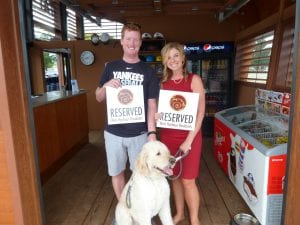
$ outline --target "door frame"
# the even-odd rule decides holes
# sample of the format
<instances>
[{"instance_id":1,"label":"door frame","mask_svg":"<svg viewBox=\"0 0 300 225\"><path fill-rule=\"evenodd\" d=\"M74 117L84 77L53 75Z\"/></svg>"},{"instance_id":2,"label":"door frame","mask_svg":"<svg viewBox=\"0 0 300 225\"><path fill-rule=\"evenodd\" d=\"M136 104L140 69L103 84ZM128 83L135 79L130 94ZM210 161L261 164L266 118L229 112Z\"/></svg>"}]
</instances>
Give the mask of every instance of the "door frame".
<instances>
[{"instance_id":1,"label":"door frame","mask_svg":"<svg viewBox=\"0 0 300 225\"><path fill-rule=\"evenodd\" d=\"M37 175L37 163L35 155L34 143L33 139L34 135L31 122L32 113L30 105L30 94L28 94L28 74L26 74L27 65L24 56L24 43L22 43L22 35L20 22L19 5L24 1L12 0L7 0L0 8L0 107L0 143L0 160L4 163L3 168L7 169L7 177L0 173L0 181L7 186L6 190L0 189L7 198L4 204L5 213L1 214L0 224L31 225L39 225L43 224L42 217L41 197L39 179Z\"/></svg>"},{"instance_id":2,"label":"door frame","mask_svg":"<svg viewBox=\"0 0 300 225\"><path fill-rule=\"evenodd\" d=\"M294 47L293 68L292 95L292 99L290 117L289 141L288 146L288 157L287 170L286 174L287 182L285 193L284 203L283 224L292 225L299 224L300 218L299 208L300 206L300 187L299 189L300 181L299 177L300 165L300 100L300 45L300 21L300 0L296 0L296 4L294 42Z\"/></svg>"}]
</instances>

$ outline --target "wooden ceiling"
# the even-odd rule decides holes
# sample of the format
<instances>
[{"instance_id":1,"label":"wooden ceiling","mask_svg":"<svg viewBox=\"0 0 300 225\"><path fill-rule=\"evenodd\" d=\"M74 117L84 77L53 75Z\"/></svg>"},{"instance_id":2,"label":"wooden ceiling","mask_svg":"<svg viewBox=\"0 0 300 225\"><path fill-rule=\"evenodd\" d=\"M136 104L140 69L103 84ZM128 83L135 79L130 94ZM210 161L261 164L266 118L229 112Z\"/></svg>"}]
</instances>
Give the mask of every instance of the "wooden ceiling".
<instances>
[{"instance_id":1,"label":"wooden ceiling","mask_svg":"<svg viewBox=\"0 0 300 225\"><path fill-rule=\"evenodd\" d=\"M90 16L94 16L100 18L106 18L112 20L124 22L133 17L139 17L163 15L192 15L212 13L214 14L227 13L242 5L250 1L251 0L126 0L63 0L64 3L66 3L74 9L79 9L83 11Z\"/></svg>"}]
</instances>

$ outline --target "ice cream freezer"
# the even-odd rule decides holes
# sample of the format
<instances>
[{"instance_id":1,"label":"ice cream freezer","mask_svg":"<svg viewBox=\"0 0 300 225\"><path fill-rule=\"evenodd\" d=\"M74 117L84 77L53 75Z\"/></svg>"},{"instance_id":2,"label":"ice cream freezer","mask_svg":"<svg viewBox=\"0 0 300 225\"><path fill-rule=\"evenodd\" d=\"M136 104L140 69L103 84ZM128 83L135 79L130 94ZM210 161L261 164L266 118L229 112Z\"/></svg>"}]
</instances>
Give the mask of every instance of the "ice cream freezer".
<instances>
[{"instance_id":1,"label":"ice cream freezer","mask_svg":"<svg viewBox=\"0 0 300 225\"><path fill-rule=\"evenodd\" d=\"M215 115L214 132L214 155L217 160L253 213L262 225L279 225L281 221L283 194L283 190L285 181L286 159L288 135L288 116L277 113L265 111L262 107L255 105L241 106L228 109L219 112Z\"/></svg>"}]
</instances>

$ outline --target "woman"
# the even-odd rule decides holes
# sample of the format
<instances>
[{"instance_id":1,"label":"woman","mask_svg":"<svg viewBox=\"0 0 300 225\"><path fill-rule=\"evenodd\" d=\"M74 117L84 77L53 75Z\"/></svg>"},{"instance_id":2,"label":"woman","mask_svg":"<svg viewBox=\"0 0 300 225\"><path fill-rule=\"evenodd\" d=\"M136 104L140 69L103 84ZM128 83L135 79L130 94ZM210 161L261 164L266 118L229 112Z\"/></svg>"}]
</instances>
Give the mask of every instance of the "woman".
<instances>
[{"instance_id":1,"label":"woman","mask_svg":"<svg viewBox=\"0 0 300 225\"><path fill-rule=\"evenodd\" d=\"M165 45L161 51L164 68L161 84L161 89L167 90L180 91L199 93L199 97L195 129L191 131L163 128L161 130L161 141L167 145L173 155L180 149L184 152L188 152L188 154L182 161L182 170L179 179L172 180L172 189L173 189L176 212L173 221L175 225L184 219L184 204L186 200L189 212L191 225L200 225L198 213L200 204L200 196L198 188L195 181L198 175L201 153L202 138L201 131L201 126L205 111L205 94L202 82L200 76L195 74L188 74L186 68L186 57L185 57L183 45L175 42L172 42ZM179 173L178 162L174 169L174 173L175 175Z\"/></svg>"}]
</instances>

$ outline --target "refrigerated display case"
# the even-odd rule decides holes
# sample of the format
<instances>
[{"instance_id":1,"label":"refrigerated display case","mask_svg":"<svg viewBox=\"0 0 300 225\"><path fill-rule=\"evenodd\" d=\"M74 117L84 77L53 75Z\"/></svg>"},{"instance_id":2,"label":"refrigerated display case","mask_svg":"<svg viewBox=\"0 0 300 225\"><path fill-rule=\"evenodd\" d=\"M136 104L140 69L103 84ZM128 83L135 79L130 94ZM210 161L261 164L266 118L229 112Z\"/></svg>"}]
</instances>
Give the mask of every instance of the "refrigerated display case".
<instances>
[{"instance_id":1,"label":"refrigerated display case","mask_svg":"<svg viewBox=\"0 0 300 225\"><path fill-rule=\"evenodd\" d=\"M287 145L288 137L288 130L289 116L271 111L267 111L262 105L252 105L248 106L240 106L223 110L215 114L214 139L214 155L218 162L256 217L262 225L280 225L281 221L283 193L285 178Z\"/></svg>"},{"instance_id":2,"label":"refrigerated display case","mask_svg":"<svg viewBox=\"0 0 300 225\"><path fill-rule=\"evenodd\" d=\"M202 131L205 136L213 136L213 131L214 117L215 113L231 106L232 98L232 74L233 68L232 64L233 60L234 46L232 42L201 42L197 43L189 43L185 44L185 52L187 59L187 68L189 72L201 75L206 94L206 111L202 126Z\"/></svg>"}]
</instances>

